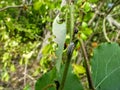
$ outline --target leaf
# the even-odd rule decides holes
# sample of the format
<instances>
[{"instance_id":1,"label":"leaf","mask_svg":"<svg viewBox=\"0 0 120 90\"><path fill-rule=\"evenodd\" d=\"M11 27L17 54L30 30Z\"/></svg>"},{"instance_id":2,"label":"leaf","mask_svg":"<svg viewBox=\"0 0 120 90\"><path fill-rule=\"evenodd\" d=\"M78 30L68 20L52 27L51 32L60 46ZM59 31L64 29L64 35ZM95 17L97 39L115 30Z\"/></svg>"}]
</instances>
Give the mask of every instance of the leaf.
<instances>
[{"instance_id":1,"label":"leaf","mask_svg":"<svg viewBox=\"0 0 120 90\"><path fill-rule=\"evenodd\" d=\"M120 79L120 46L119 48L118 44L114 43L104 43L94 50L94 54L92 60L92 76L93 80L96 90L120 90L120 83L119 85Z\"/></svg>"},{"instance_id":2,"label":"leaf","mask_svg":"<svg viewBox=\"0 0 120 90\"><path fill-rule=\"evenodd\" d=\"M74 69L75 74L79 75L80 74L85 74L86 72L85 68L81 65L72 64L72 65Z\"/></svg>"},{"instance_id":3,"label":"leaf","mask_svg":"<svg viewBox=\"0 0 120 90\"><path fill-rule=\"evenodd\" d=\"M88 27L87 23L86 22L82 22L82 27L84 28Z\"/></svg>"},{"instance_id":4,"label":"leaf","mask_svg":"<svg viewBox=\"0 0 120 90\"><path fill-rule=\"evenodd\" d=\"M46 90L51 90L55 90L55 87L51 86L51 87L48 86L54 83L54 80L56 76L56 69L54 68L49 72L45 73L42 77L38 79L35 85L35 90L45 90L46 87ZM50 89L48 89L48 88L49 88Z\"/></svg>"},{"instance_id":5,"label":"leaf","mask_svg":"<svg viewBox=\"0 0 120 90\"><path fill-rule=\"evenodd\" d=\"M43 3L44 2L38 1L33 4L35 5L33 5L35 10L39 10Z\"/></svg>"},{"instance_id":6,"label":"leaf","mask_svg":"<svg viewBox=\"0 0 120 90\"><path fill-rule=\"evenodd\" d=\"M68 72L66 80L65 85L63 90L83 90L83 88L80 82L79 78L77 78L77 76L73 73L72 66L70 66ZM63 74L63 71L64 67L61 68L61 73L59 74ZM62 79L62 78L61 77L61 79Z\"/></svg>"},{"instance_id":7,"label":"leaf","mask_svg":"<svg viewBox=\"0 0 120 90\"><path fill-rule=\"evenodd\" d=\"M88 28L84 28L84 30L82 30L82 34L83 33L88 36L92 34L93 30L92 32L92 29Z\"/></svg>"},{"instance_id":8,"label":"leaf","mask_svg":"<svg viewBox=\"0 0 120 90\"><path fill-rule=\"evenodd\" d=\"M57 80L60 84L60 82L62 79L63 72L64 70L64 66L62 66L60 70L60 72L56 72L56 69L54 68L49 72L48 72L42 76L42 77L38 79L35 85L35 90L45 90L45 88L46 87L52 84L56 84L54 82L54 80ZM70 66L66 80L64 88L64 90L83 90L83 88L80 82L80 81L74 73L72 73L72 66ZM56 90L55 87L56 86L48 88L46 90Z\"/></svg>"},{"instance_id":9,"label":"leaf","mask_svg":"<svg viewBox=\"0 0 120 90\"><path fill-rule=\"evenodd\" d=\"M11 72L13 72L17 69L15 69L15 65L13 64L11 64L10 69Z\"/></svg>"},{"instance_id":10,"label":"leaf","mask_svg":"<svg viewBox=\"0 0 120 90\"><path fill-rule=\"evenodd\" d=\"M60 24L58 23L60 19L59 16L59 14L55 19L53 23L53 26L52 31L54 36L55 34L55 38L56 37L54 41L58 44L58 50L56 50L56 54L57 58L56 63L56 67L59 72L60 68L60 67L62 59L62 55L65 41L66 33L66 23L64 22Z\"/></svg>"},{"instance_id":11,"label":"leaf","mask_svg":"<svg viewBox=\"0 0 120 90\"><path fill-rule=\"evenodd\" d=\"M85 2L83 5L85 13L86 12L90 11L91 7L90 8L90 3L88 2Z\"/></svg>"},{"instance_id":12,"label":"leaf","mask_svg":"<svg viewBox=\"0 0 120 90\"><path fill-rule=\"evenodd\" d=\"M94 3L98 1L99 0L88 0L89 2Z\"/></svg>"},{"instance_id":13,"label":"leaf","mask_svg":"<svg viewBox=\"0 0 120 90\"><path fill-rule=\"evenodd\" d=\"M86 40L87 38L87 37L84 33L80 33L82 34L80 35L83 40Z\"/></svg>"},{"instance_id":14,"label":"leaf","mask_svg":"<svg viewBox=\"0 0 120 90\"><path fill-rule=\"evenodd\" d=\"M27 84L24 88L23 90L32 90L30 86L30 85Z\"/></svg>"}]
</instances>

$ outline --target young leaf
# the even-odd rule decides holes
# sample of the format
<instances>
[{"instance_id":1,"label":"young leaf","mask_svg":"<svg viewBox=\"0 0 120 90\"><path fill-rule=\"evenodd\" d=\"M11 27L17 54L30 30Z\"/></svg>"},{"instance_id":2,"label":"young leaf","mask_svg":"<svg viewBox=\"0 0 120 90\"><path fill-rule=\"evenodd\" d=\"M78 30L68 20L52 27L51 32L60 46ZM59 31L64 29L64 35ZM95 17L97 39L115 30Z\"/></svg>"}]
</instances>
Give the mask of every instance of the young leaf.
<instances>
[{"instance_id":1,"label":"young leaf","mask_svg":"<svg viewBox=\"0 0 120 90\"><path fill-rule=\"evenodd\" d=\"M120 83L119 85L120 79L120 46L119 48L118 44L114 43L104 43L94 50L94 54L92 60L92 76L93 80L96 90L120 90Z\"/></svg>"}]
</instances>

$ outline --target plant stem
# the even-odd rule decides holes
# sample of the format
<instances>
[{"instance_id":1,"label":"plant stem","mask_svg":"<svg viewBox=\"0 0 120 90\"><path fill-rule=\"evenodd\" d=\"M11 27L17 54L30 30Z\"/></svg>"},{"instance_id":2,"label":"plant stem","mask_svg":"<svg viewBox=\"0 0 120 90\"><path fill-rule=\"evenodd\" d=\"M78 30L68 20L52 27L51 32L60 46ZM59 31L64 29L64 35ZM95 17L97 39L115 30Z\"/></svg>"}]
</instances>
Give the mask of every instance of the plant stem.
<instances>
[{"instance_id":1,"label":"plant stem","mask_svg":"<svg viewBox=\"0 0 120 90\"><path fill-rule=\"evenodd\" d=\"M69 68L70 62L71 61L67 59L67 63L66 61L65 66L62 79L61 83L60 88L59 90L63 90L66 79L68 70Z\"/></svg>"},{"instance_id":2,"label":"plant stem","mask_svg":"<svg viewBox=\"0 0 120 90\"><path fill-rule=\"evenodd\" d=\"M82 39L80 39L81 46L83 53L83 54L85 61L86 69L87 77L89 85L89 88L93 90L95 90L93 83L91 74L90 69L90 67L87 54L85 49L84 44Z\"/></svg>"},{"instance_id":3,"label":"plant stem","mask_svg":"<svg viewBox=\"0 0 120 90\"><path fill-rule=\"evenodd\" d=\"M67 76L67 74L68 72L71 59L74 48L74 43L70 43L69 48L68 46L67 57L67 61L66 61L64 70L62 79L61 84L59 90L63 90L64 86Z\"/></svg>"},{"instance_id":4,"label":"plant stem","mask_svg":"<svg viewBox=\"0 0 120 90\"><path fill-rule=\"evenodd\" d=\"M71 5L70 6L71 0L66 0L66 2L68 5L69 12L66 14L66 24L67 28L66 26L67 31L70 31L70 45L68 46L67 55L67 61L66 61L64 70L62 79L61 84L59 90L63 90L67 76L67 75L69 68L72 55L75 45L74 47L74 43L71 43L73 38L73 34L74 22L74 14L73 16L74 7L75 6Z\"/></svg>"}]
</instances>

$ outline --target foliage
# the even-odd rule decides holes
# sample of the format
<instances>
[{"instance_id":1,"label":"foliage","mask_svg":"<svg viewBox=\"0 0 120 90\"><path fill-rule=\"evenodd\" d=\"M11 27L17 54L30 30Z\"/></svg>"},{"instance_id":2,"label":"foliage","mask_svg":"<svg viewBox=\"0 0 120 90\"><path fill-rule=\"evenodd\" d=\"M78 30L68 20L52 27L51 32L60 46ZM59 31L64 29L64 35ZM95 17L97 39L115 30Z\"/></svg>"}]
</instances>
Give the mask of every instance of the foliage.
<instances>
[{"instance_id":1,"label":"foliage","mask_svg":"<svg viewBox=\"0 0 120 90\"><path fill-rule=\"evenodd\" d=\"M71 42L75 44L70 51L74 49L73 54L70 59L70 68L68 64L68 73L66 76L65 86L64 89L67 90L76 90L89 89L104 90L102 89L108 90L119 89L118 81L119 79L119 48L118 44L120 44L120 35L119 28L120 30L119 16L120 0L106 0L108 1L100 0L72 0L63 7L61 3L65 0L1 0L0 3L0 69L1 67L0 74L0 89L22 89L26 90L33 89L36 82L35 90L42 89L47 86L48 87L52 85L52 90L56 88L56 80L61 84L65 67L63 67L66 63L68 59L67 49ZM86 58L91 60L89 65L90 73L92 76L93 86L95 87L91 88L90 85L91 83L89 82L88 73L87 67L85 63ZM115 83L114 87L111 82ZM104 43L108 41L110 43ZM83 40L83 43L80 41Z\"/></svg>"},{"instance_id":2,"label":"foliage","mask_svg":"<svg viewBox=\"0 0 120 90\"><path fill-rule=\"evenodd\" d=\"M36 67L36 63L34 63L35 67L34 66L33 70L31 69L29 73L31 73L32 76L36 76L40 74L38 72L42 71L44 67L43 66L45 65L42 65L42 68L38 67L40 65L36 59L38 51L42 41L45 36L43 33L44 33L47 31L51 31L51 24L53 17L54 19L55 11L58 7L59 9L59 4L58 6L59 1L58 0L53 3L55 4L50 4L54 2L52 1L45 1L44 3L36 0L33 0L32 2L29 0L28 1L27 3L19 8L18 5L22 5L23 2L14 0L15 1L10 0L6 1L7 0L2 0L1 2L0 0L0 4L1 10L3 9L2 8L8 7L9 8L2 11L0 12L0 54L0 69L1 67L0 74L0 85L2 85L10 80L12 85L12 81L14 82L13 78L16 73L17 76L17 74L19 75L14 78L16 78L15 80L20 76L22 75L23 77L24 73L24 67L28 66L30 67L32 66L32 62L36 61L38 65ZM20 67L23 69L22 73L17 70L17 68L21 68ZM40 3L43 6L39 6ZM21 87L17 87L19 88L22 87L18 84ZM46 65L45 68L47 68ZM34 71L35 69L35 72L32 71ZM10 5L10 9L9 7Z\"/></svg>"}]
</instances>

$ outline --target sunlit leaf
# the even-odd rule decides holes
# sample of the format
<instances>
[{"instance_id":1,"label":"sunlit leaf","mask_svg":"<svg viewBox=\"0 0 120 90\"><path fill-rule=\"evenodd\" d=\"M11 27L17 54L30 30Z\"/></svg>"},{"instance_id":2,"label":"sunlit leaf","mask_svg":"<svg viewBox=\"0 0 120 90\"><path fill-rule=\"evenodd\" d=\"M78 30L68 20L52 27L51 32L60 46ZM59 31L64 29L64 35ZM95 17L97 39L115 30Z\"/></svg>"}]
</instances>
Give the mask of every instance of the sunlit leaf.
<instances>
[{"instance_id":1,"label":"sunlit leaf","mask_svg":"<svg viewBox=\"0 0 120 90\"><path fill-rule=\"evenodd\" d=\"M33 5L35 10L39 10L43 3L40 1L38 1L33 4L35 5Z\"/></svg>"},{"instance_id":2,"label":"sunlit leaf","mask_svg":"<svg viewBox=\"0 0 120 90\"><path fill-rule=\"evenodd\" d=\"M90 2L94 3L98 1L99 0L87 0Z\"/></svg>"},{"instance_id":3,"label":"sunlit leaf","mask_svg":"<svg viewBox=\"0 0 120 90\"><path fill-rule=\"evenodd\" d=\"M88 36L92 34L93 30L92 32L92 29L88 28L84 28L86 29L82 30L82 34L83 33Z\"/></svg>"},{"instance_id":4,"label":"sunlit leaf","mask_svg":"<svg viewBox=\"0 0 120 90\"><path fill-rule=\"evenodd\" d=\"M7 73L9 72L4 72L2 76L2 80L8 82L8 81L10 78L9 74Z\"/></svg>"},{"instance_id":5,"label":"sunlit leaf","mask_svg":"<svg viewBox=\"0 0 120 90\"><path fill-rule=\"evenodd\" d=\"M85 68L81 65L72 64L72 65L74 69L75 74L80 75L81 74L85 74L86 72Z\"/></svg>"},{"instance_id":6,"label":"sunlit leaf","mask_svg":"<svg viewBox=\"0 0 120 90\"><path fill-rule=\"evenodd\" d=\"M87 38L87 36L83 33L81 33L80 37L84 40L88 39Z\"/></svg>"},{"instance_id":7,"label":"sunlit leaf","mask_svg":"<svg viewBox=\"0 0 120 90\"><path fill-rule=\"evenodd\" d=\"M85 28L88 26L86 22L82 22L82 27Z\"/></svg>"},{"instance_id":8,"label":"sunlit leaf","mask_svg":"<svg viewBox=\"0 0 120 90\"><path fill-rule=\"evenodd\" d=\"M90 8L90 3L89 2L85 2L83 6L83 7L85 11L86 12L90 11L91 7Z\"/></svg>"},{"instance_id":9,"label":"sunlit leaf","mask_svg":"<svg viewBox=\"0 0 120 90\"><path fill-rule=\"evenodd\" d=\"M11 72L14 72L16 70L14 65L11 65L10 68Z\"/></svg>"}]
</instances>

